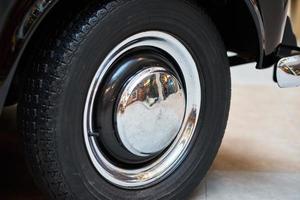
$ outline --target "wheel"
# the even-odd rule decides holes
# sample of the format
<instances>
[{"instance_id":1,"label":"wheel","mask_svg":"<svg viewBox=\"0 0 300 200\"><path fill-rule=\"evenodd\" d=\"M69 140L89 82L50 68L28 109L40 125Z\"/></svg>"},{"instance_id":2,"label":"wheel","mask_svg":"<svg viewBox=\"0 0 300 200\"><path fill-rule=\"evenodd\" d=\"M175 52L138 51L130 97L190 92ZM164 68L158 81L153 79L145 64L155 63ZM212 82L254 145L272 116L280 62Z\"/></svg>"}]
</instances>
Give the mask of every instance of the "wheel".
<instances>
[{"instance_id":1,"label":"wheel","mask_svg":"<svg viewBox=\"0 0 300 200\"><path fill-rule=\"evenodd\" d=\"M35 56L28 68L22 96L18 108L19 123L25 139L25 148L30 167L39 186L55 199L185 199L203 178L211 165L221 143L228 116L230 97L230 71L225 49L216 29L210 20L199 7L182 0L127 0L92 5L71 22L65 29L59 30L57 35L47 39L48 44L42 47L43 51Z\"/></svg>"}]
</instances>

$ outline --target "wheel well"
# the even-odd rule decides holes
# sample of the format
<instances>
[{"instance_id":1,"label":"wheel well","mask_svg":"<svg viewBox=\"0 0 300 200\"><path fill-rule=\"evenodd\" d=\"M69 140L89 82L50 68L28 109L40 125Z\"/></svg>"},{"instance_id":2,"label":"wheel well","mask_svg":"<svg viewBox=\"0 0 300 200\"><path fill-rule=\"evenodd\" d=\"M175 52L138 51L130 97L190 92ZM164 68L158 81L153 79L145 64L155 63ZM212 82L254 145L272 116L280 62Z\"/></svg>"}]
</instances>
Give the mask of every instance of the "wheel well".
<instances>
[{"instance_id":1,"label":"wheel well","mask_svg":"<svg viewBox=\"0 0 300 200\"><path fill-rule=\"evenodd\" d=\"M250 61L256 61L259 57L260 49L259 38L255 24L248 7L244 1L220 0L188 0L204 9L206 13L210 16L220 33L226 47L228 51L236 52L238 55ZM32 52L44 43L50 35L61 27L69 23L72 18L76 17L77 13L92 2L89 0L76 1L68 0L60 0L43 20L32 37L23 54L18 66L14 81L10 89L10 94L15 94L15 90L21 92L18 82L21 80L25 70L26 63L33 59L35 52Z\"/></svg>"},{"instance_id":2,"label":"wheel well","mask_svg":"<svg viewBox=\"0 0 300 200\"><path fill-rule=\"evenodd\" d=\"M254 20L247 4L246 3L247 0L236 1L228 0L197 0L198 4L203 7L207 13L211 18L215 24L219 31L222 37L226 47L228 51L232 51L236 53L241 57L247 60L252 61L258 61L260 54L260 40L257 28Z\"/></svg>"},{"instance_id":3,"label":"wheel well","mask_svg":"<svg viewBox=\"0 0 300 200\"><path fill-rule=\"evenodd\" d=\"M259 55L259 37L255 23L255 22L247 5L244 0L240 1L224 0L188 0L196 4L200 7L204 8L205 12L210 16L218 29L222 37L228 51L233 51L248 59L256 59ZM59 2L45 18L31 39L31 41L25 51L25 56L32 43L37 43L38 39L39 38L43 37L44 33L51 31L64 21L66 22L76 15L84 6L92 1L86 0L79 1L65 0L60 0ZM106 0L99 0L104 2Z\"/></svg>"}]
</instances>

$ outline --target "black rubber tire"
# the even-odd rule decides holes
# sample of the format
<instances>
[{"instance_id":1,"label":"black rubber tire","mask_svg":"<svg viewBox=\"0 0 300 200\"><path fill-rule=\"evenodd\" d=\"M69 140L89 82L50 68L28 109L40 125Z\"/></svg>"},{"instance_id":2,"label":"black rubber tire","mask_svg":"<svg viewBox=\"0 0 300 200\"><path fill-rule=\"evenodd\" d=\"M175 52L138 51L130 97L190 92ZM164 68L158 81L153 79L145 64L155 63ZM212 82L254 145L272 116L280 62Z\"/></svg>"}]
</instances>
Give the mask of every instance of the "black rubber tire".
<instances>
[{"instance_id":1,"label":"black rubber tire","mask_svg":"<svg viewBox=\"0 0 300 200\"><path fill-rule=\"evenodd\" d=\"M18 113L20 128L24 135L26 155L32 172L37 181L38 185L54 199L80 199L84 200L101 199L126 199L130 200L143 199L186 199L203 178L214 160L222 140L227 121L230 102L230 71L226 51L218 32L211 21L201 9L187 1L179 0L116 0L104 4L94 5L84 11L65 28L57 31L57 35L47 38L47 45L38 47L43 51L36 54L27 69L22 96L18 106ZM134 34L146 30L159 30L171 33L180 39L192 54L198 67L202 86L202 103L199 123L196 128L197 133L193 140L187 156L178 169L161 182L146 189L132 190L121 189L109 183L102 178L95 169L89 159L83 138L82 124L83 110L90 82L100 63L112 48L126 38Z\"/></svg>"}]
</instances>

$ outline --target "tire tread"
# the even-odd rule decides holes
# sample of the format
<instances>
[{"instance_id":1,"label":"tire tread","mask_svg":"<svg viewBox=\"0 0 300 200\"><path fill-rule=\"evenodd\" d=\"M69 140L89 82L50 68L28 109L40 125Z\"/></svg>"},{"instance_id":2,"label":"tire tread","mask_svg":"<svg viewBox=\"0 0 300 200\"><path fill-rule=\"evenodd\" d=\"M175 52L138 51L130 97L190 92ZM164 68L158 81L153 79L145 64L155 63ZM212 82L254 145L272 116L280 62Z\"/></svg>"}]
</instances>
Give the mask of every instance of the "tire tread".
<instances>
[{"instance_id":1,"label":"tire tread","mask_svg":"<svg viewBox=\"0 0 300 200\"><path fill-rule=\"evenodd\" d=\"M42 189L49 194L52 199L75 199L69 187L65 184L64 177L61 171L59 160L56 151L56 144L55 140L57 115L59 107L59 99L63 89L63 85L67 77L68 71L67 67L71 62L81 44L92 29L101 20L110 12L111 12L125 1L118 0L110 2L105 5L99 4L93 7L93 9L88 8L77 16L74 23L62 22L68 24L65 30L58 30L51 38L47 38L48 42L41 50L37 50L37 57L32 61L33 65L28 67L23 86L23 93L20 99L18 107L19 129L23 134L25 155L27 159L31 173L35 176L37 185L41 186Z\"/></svg>"}]
</instances>

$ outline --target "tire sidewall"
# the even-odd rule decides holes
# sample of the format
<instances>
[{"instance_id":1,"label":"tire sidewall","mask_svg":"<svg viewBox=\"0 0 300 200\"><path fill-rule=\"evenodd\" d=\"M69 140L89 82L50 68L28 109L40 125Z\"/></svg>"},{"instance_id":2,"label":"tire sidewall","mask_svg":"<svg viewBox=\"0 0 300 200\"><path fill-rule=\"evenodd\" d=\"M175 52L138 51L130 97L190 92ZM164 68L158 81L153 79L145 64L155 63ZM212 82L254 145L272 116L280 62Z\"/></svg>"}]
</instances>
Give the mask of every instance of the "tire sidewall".
<instances>
[{"instance_id":1,"label":"tire sidewall","mask_svg":"<svg viewBox=\"0 0 300 200\"><path fill-rule=\"evenodd\" d=\"M78 199L164 199L179 198L181 195L184 199L192 188L202 179L212 162L222 139L228 113L230 81L228 63L222 43L208 18L197 8L190 4L183 1L161 1L157 0L145 1L136 0L123 3L101 19L86 36L70 63L65 67L68 67L68 74L63 86L63 90L60 100L60 107L58 115L56 136L57 146L57 153L66 183ZM88 89L93 78L101 63L108 53L119 43L130 36L148 30L156 30L169 33L180 39L190 51L196 61L201 81L202 93L201 112L189 153L178 169L160 183L151 187L141 190L126 190L114 186L101 177L90 160L86 149L83 134L83 113Z\"/></svg>"}]
</instances>

